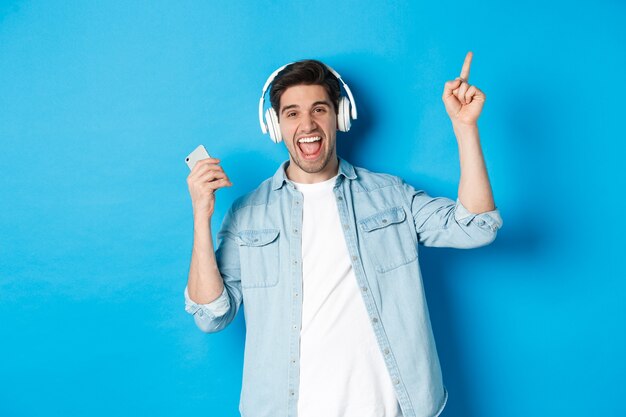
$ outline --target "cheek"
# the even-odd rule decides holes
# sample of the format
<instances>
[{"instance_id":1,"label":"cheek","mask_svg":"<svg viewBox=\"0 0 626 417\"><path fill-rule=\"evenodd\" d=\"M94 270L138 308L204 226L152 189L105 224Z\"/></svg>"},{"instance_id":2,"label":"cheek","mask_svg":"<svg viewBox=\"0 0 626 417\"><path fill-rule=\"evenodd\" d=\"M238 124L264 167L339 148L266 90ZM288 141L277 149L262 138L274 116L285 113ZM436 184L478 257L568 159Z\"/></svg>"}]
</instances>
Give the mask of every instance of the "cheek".
<instances>
[{"instance_id":1,"label":"cheek","mask_svg":"<svg viewBox=\"0 0 626 417\"><path fill-rule=\"evenodd\" d=\"M293 123L291 123L286 121L282 123L279 123L279 127L283 136L283 138L291 138L293 135L294 128Z\"/></svg>"},{"instance_id":2,"label":"cheek","mask_svg":"<svg viewBox=\"0 0 626 417\"><path fill-rule=\"evenodd\" d=\"M336 131L337 127L337 115L333 113L329 118L327 123L328 129L332 131Z\"/></svg>"}]
</instances>

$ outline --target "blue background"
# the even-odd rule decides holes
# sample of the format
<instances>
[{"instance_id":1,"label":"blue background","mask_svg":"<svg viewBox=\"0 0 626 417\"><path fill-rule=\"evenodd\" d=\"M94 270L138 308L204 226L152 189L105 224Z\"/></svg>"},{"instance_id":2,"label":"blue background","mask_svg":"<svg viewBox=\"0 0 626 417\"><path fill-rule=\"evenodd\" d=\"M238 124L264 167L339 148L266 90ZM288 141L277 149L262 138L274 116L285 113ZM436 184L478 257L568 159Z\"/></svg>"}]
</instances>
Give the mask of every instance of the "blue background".
<instances>
[{"instance_id":1,"label":"blue background","mask_svg":"<svg viewBox=\"0 0 626 417\"><path fill-rule=\"evenodd\" d=\"M467 50L475 52L470 81L486 92L487 100L479 125L494 194L506 224L493 245L476 250L426 249L422 265L433 325L450 399L442 416L626 416L626 331L624 244L624 71L626 59L625 3L605 0L586 4L561 1L497 2L371 2L325 0L316 2L84 1L0 1L0 416L173 416L191 413L212 416L237 416L245 326L241 314L227 330L210 336L198 331L182 306L192 240L192 212L186 184L185 156L201 142L222 161L235 186L218 193L215 229L232 201L272 174L288 153L260 133L256 110L263 82L274 69L295 59L320 58L341 73L356 97L360 116L349 134L339 134L339 153L355 164L398 175L433 195L456 197L459 172L456 142L441 99L444 82L458 76Z\"/></svg>"}]
</instances>

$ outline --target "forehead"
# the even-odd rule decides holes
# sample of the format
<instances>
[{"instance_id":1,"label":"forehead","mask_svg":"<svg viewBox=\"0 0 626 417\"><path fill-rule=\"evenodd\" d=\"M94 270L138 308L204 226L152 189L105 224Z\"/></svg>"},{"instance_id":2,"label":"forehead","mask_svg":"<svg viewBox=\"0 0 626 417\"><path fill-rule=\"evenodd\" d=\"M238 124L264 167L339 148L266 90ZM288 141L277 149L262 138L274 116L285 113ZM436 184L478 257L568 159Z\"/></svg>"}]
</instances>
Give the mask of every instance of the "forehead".
<instances>
[{"instance_id":1,"label":"forehead","mask_svg":"<svg viewBox=\"0 0 626 417\"><path fill-rule=\"evenodd\" d=\"M320 85L296 85L285 89L280 99L280 107L281 109L286 106L295 105L302 107L310 106L313 103L321 101L327 101L330 105L331 101L330 98L325 88Z\"/></svg>"}]
</instances>

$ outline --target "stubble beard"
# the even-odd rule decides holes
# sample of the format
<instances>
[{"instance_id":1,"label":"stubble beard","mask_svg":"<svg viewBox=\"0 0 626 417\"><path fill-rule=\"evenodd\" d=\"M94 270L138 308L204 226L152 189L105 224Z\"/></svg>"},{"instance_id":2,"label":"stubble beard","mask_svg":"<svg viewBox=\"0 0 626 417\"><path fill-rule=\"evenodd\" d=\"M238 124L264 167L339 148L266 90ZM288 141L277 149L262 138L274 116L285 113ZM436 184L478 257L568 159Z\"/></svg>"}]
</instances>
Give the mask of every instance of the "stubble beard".
<instances>
[{"instance_id":1,"label":"stubble beard","mask_svg":"<svg viewBox=\"0 0 626 417\"><path fill-rule=\"evenodd\" d=\"M300 160L300 158L292 158L293 162L303 171L307 173L312 174L318 173L324 170L328 165L333 157L333 152L328 152L321 161L315 161L311 162Z\"/></svg>"}]
</instances>

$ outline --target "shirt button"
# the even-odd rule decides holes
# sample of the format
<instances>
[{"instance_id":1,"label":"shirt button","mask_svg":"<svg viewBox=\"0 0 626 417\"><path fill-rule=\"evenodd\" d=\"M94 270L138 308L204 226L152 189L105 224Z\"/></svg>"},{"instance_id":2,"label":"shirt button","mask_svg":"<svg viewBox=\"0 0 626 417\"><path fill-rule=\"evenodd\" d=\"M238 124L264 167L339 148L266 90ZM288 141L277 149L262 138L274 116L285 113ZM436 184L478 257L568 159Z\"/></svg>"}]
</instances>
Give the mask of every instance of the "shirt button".
<instances>
[{"instance_id":1,"label":"shirt button","mask_svg":"<svg viewBox=\"0 0 626 417\"><path fill-rule=\"evenodd\" d=\"M291 396L294 396L295 394L295 392L291 390L289 391L291 392L289 392Z\"/></svg>"},{"instance_id":2,"label":"shirt button","mask_svg":"<svg viewBox=\"0 0 626 417\"><path fill-rule=\"evenodd\" d=\"M343 197L342 196L338 196L338 200L341 201L343 200Z\"/></svg>"},{"instance_id":3,"label":"shirt button","mask_svg":"<svg viewBox=\"0 0 626 417\"><path fill-rule=\"evenodd\" d=\"M389 221L387 219L383 219L382 222L384 224L385 224Z\"/></svg>"},{"instance_id":4,"label":"shirt button","mask_svg":"<svg viewBox=\"0 0 626 417\"><path fill-rule=\"evenodd\" d=\"M384 351L383 351L385 355L388 355L390 353L389 350L390 349L385 348Z\"/></svg>"},{"instance_id":5,"label":"shirt button","mask_svg":"<svg viewBox=\"0 0 626 417\"><path fill-rule=\"evenodd\" d=\"M344 224L343 226L345 230L348 230L349 229L349 225L348 224Z\"/></svg>"},{"instance_id":6,"label":"shirt button","mask_svg":"<svg viewBox=\"0 0 626 417\"><path fill-rule=\"evenodd\" d=\"M294 229L293 231L296 235L298 233L298 229Z\"/></svg>"},{"instance_id":7,"label":"shirt button","mask_svg":"<svg viewBox=\"0 0 626 417\"><path fill-rule=\"evenodd\" d=\"M298 260L294 260L294 264L297 265L298 264Z\"/></svg>"},{"instance_id":8,"label":"shirt button","mask_svg":"<svg viewBox=\"0 0 626 417\"><path fill-rule=\"evenodd\" d=\"M368 291L367 287L363 286L362 288L362 292L367 292Z\"/></svg>"},{"instance_id":9,"label":"shirt button","mask_svg":"<svg viewBox=\"0 0 626 417\"><path fill-rule=\"evenodd\" d=\"M373 324L374 323L378 323L378 318L374 317L372 319Z\"/></svg>"},{"instance_id":10,"label":"shirt button","mask_svg":"<svg viewBox=\"0 0 626 417\"><path fill-rule=\"evenodd\" d=\"M297 297L300 295L297 293L296 292L294 296Z\"/></svg>"},{"instance_id":11,"label":"shirt button","mask_svg":"<svg viewBox=\"0 0 626 417\"><path fill-rule=\"evenodd\" d=\"M204 313L202 309L201 308L198 312L198 314L201 318L204 314Z\"/></svg>"},{"instance_id":12,"label":"shirt button","mask_svg":"<svg viewBox=\"0 0 626 417\"><path fill-rule=\"evenodd\" d=\"M356 256L352 256L352 260L355 261L359 260L358 259L358 257Z\"/></svg>"},{"instance_id":13,"label":"shirt button","mask_svg":"<svg viewBox=\"0 0 626 417\"><path fill-rule=\"evenodd\" d=\"M294 330L298 328L297 327L296 325L293 325L293 328Z\"/></svg>"},{"instance_id":14,"label":"shirt button","mask_svg":"<svg viewBox=\"0 0 626 417\"><path fill-rule=\"evenodd\" d=\"M399 378L398 380L397 378L393 380L393 382L396 386L397 385L400 383Z\"/></svg>"},{"instance_id":15,"label":"shirt button","mask_svg":"<svg viewBox=\"0 0 626 417\"><path fill-rule=\"evenodd\" d=\"M485 223L483 220L478 220L478 225L483 226Z\"/></svg>"},{"instance_id":16,"label":"shirt button","mask_svg":"<svg viewBox=\"0 0 626 417\"><path fill-rule=\"evenodd\" d=\"M295 204L298 205L301 203L298 201L296 201Z\"/></svg>"}]
</instances>

